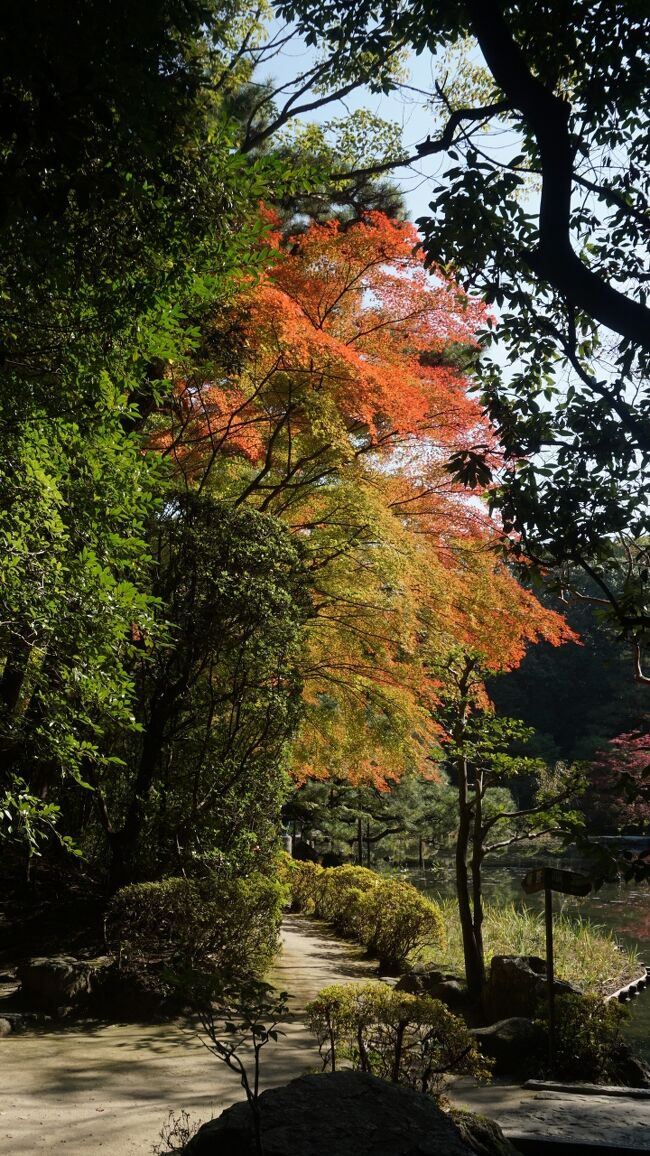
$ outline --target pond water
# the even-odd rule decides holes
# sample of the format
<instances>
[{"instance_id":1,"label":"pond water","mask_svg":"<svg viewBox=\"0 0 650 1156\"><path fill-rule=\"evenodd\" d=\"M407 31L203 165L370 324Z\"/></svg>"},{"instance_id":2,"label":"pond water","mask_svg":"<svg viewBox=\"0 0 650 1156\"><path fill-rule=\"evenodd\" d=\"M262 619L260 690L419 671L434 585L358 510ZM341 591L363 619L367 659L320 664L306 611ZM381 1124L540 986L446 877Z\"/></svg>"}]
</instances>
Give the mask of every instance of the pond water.
<instances>
[{"instance_id":1,"label":"pond water","mask_svg":"<svg viewBox=\"0 0 650 1156\"><path fill-rule=\"evenodd\" d=\"M598 892L583 898L554 894L554 911L589 919L592 923L613 931L620 943L637 949L641 962L650 966L650 884L631 885L622 883L604 885ZM521 881L526 871L537 864L522 867L488 866L484 869L484 889L486 902L495 905L527 905L537 910L543 910L543 892L526 896L522 890ZM636 1051L650 1062L650 987L626 1005L631 1018L624 1034ZM449 898L455 895L452 872L439 877L426 872L414 872L411 876L413 884L433 897Z\"/></svg>"}]
</instances>

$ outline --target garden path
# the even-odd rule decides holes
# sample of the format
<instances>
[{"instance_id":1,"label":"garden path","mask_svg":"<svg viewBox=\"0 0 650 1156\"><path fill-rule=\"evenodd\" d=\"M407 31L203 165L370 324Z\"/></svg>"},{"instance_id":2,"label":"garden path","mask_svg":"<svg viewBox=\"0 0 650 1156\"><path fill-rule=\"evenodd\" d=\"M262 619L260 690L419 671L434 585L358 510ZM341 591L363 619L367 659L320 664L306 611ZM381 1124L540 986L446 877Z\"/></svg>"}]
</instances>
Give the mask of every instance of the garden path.
<instances>
[{"instance_id":1,"label":"garden path","mask_svg":"<svg viewBox=\"0 0 650 1156\"><path fill-rule=\"evenodd\" d=\"M186 1110L194 1121L210 1119L242 1095L237 1078L207 1052L199 1040L194 1022L178 1022L163 1024L73 1024L0 1039L0 1153L15 1156L59 1151L67 1156L150 1156L169 1111ZM456 1082L450 1095L455 1102L497 1119L512 1139L555 1141L554 1151L569 1154L573 1143L600 1145L603 1152L650 1152L650 1095L604 1096L529 1089L496 1083L479 1089L465 1078ZM288 916L284 922L282 951L270 977L277 987L293 994L291 1019L277 1045L269 1045L262 1067L262 1087L277 1086L319 1065L313 1040L300 1019L305 1004L323 985L376 976L376 966L356 947L340 942L320 924L300 916Z\"/></svg>"},{"instance_id":2,"label":"garden path","mask_svg":"<svg viewBox=\"0 0 650 1156\"><path fill-rule=\"evenodd\" d=\"M68 1024L0 1038L0 1153L21 1156L59 1152L72 1156L150 1156L169 1111L187 1110L194 1121L211 1119L243 1095L237 1077L202 1047L193 1021L161 1024ZM377 971L359 948L337 941L323 926L299 916L288 916L282 928L282 950L270 979L281 989L294 993L291 1019L277 1045L269 1044L262 1062L262 1086L279 1085L319 1065L314 1040L299 1019L306 1002L324 985L369 977Z\"/></svg>"}]
</instances>

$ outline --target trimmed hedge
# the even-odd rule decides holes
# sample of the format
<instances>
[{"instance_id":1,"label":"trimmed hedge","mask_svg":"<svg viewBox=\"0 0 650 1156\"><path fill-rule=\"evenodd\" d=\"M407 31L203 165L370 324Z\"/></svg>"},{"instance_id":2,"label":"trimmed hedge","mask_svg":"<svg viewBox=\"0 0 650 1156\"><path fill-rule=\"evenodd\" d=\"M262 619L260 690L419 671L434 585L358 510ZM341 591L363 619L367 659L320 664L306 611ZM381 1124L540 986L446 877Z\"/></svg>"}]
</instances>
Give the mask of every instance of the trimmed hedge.
<instances>
[{"instance_id":1,"label":"trimmed hedge","mask_svg":"<svg viewBox=\"0 0 650 1156\"><path fill-rule=\"evenodd\" d=\"M278 932L286 893L280 882L256 874L243 878L226 880L212 876L200 879L173 878L127 886L116 893L108 908L106 922L107 943L118 956L122 965L129 967L148 967L163 964L179 971L200 968L206 964L213 970L226 975L250 976L262 973L277 950Z\"/></svg>"},{"instance_id":2,"label":"trimmed hedge","mask_svg":"<svg viewBox=\"0 0 650 1156\"><path fill-rule=\"evenodd\" d=\"M294 908L330 922L339 934L363 944L370 953L377 956L384 970L398 972L404 968L409 955L425 946L441 947L444 943L444 924L438 905L422 896L411 884L384 878L366 868L350 866L323 868L313 863L286 859L286 872Z\"/></svg>"}]
</instances>

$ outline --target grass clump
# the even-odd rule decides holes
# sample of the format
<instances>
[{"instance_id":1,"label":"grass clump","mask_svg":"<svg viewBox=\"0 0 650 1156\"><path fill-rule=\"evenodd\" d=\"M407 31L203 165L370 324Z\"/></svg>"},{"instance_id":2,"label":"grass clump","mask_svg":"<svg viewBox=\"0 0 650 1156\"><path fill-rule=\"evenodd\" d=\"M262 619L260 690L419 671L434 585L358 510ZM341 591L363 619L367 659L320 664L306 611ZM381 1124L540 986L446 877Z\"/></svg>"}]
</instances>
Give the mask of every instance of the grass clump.
<instances>
[{"instance_id":1,"label":"grass clump","mask_svg":"<svg viewBox=\"0 0 650 1156\"><path fill-rule=\"evenodd\" d=\"M637 977L641 970L637 951L619 945L613 933L582 918L557 915L554 919L554 947L555 971L557 976L580 987L587 993L602 997ZM524 907L504 906L486 906L483 928L486 963L495 955L530 955L545 956L545 931L543 914ZM426 949L426 959L443 962L451 970L462 973L464 967L461 931L455 901L447 900L440 904L446 932L446 950L443 958L433 947Z\"/></svg>"}]
</instances>

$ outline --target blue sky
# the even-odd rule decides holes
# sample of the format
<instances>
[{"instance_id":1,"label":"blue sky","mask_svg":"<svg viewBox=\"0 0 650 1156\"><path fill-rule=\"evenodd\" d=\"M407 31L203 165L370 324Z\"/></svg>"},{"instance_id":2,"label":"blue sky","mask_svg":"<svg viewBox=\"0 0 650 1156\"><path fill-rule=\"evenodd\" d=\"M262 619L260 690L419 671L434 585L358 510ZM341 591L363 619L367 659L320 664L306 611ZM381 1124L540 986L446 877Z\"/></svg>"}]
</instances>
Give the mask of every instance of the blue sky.
<instances>
[{"instance_id":1,"label":"blue sky","mask_svg":"<svg viewBox=\"0 0 650 1156\"><path fill-rule=\"evenodd\" d=\"M388 95L372 93L367 89L359 89L343 101L329 105L312 113L305 119L322 123L340 117L355 110L365 108L385 120L396 122L401 127L404 146L409 153L415 152L415 145L425 140L428 134L435 131L433 116L424 105L425 98L409 91L396 91ZM421 173L406 169L395 170L389 178L400 186L404 195L409 215L412 220L426 214L436 176L448 162L434 156L428 158L420 167ZM285 83L314 62L314 52L297 40L260 71L259 78L272 77L275 82ZM427 93L433 90L435 81L434 57L427 52L418 57L413 54L408 61L408 84Z\"/></svg>"}]
</instances>

